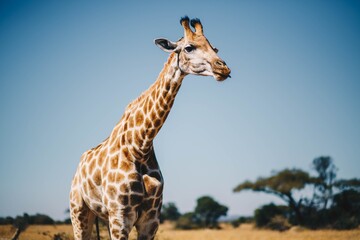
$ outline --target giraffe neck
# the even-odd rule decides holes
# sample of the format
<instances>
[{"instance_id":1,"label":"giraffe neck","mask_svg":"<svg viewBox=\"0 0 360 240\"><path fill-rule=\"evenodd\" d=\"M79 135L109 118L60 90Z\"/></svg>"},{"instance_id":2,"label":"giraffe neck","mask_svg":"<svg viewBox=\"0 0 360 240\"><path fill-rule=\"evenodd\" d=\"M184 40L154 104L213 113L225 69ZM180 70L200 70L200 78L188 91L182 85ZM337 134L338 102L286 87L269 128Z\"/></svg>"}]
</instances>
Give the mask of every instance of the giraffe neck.
<instances>
[{"instance_id":1,"label":"giraffe neck","mask_svg":"<svg viewBox=\"0 0 360 240\"><path fill-rule=\"evenodd\" d=\"M126 144L130 154L129 154L128 158L137 159L142 159L151 150L153 141L163 125L173 105L176 96L182 83L182 81L186 75L182 72L178 66L178 57L176 53L172 53L165 64L163 69L154 84L149 89L144 92L135 100L128 105L124 114L118 125L114 128L112 136L120 137L120 144L122 145Z\"/></svg>"}]
</instances>

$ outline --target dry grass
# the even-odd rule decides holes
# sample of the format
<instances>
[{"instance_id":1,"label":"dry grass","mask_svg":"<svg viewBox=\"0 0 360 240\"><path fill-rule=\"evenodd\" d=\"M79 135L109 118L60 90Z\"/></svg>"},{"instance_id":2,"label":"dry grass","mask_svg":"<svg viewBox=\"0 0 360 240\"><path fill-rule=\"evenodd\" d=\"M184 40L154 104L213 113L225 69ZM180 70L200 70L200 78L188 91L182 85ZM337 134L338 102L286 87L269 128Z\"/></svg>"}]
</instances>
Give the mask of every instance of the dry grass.
<instances>
[{"instance_id":1,"label":"dry grass","mask_svg":"<svg viewBox=\"0 0 360 240\"><path fill-rule=\"evenodd\" d=\"M58 225L54 226L48 225L30 225L26 230L26 231L21 233L19 239L22 240L49 240L54 238L55 234L64 233L62 234L70 237L71 236L72 237L67 239L73 239L72 234L72 227L69 225ZM0 240L6 239L10 239L16 230L11 226L0 226Z\"/></svg>"},{"instance_id":2,"label":"dry grass","mask_svg":"<svg viewBox=\"0 0 360 240\"><path fill-rule=\"evenodd\" d=\"M223 226L223 230L194 230L190 231L178 230L174 230L170 224L166 224L161 226L155 240L245 240L298 240L360 240L360 229L345 231L324 230L312 231L299 228L293 228L290 230L282 233L273 231L254 229L250 224L244 224L235 229L229 226ZM20 240L47 240L54 239L54 234L61 234L62 239L73 240L71 225L59 225L57 226L31 226L24 232L20 236ZM5 239L10 239L15 230L10 226L0 226L0 240ZM103 240L108 239L106 227L101 230L101 239ZM136 233L134 230L131 234L130 240L136 240Z\"/></svg>"},{"instance_id":3,"label":"dry grass","mask_svg":"<svg viewBox=\"0 0 360 240\"><path fill-rule=\"evenodd\" d=\"M274 231L254 229L252 225L244 224L235 229L231 227L223 227L223 230L198 230L188 231L172 230L170 229L166 230L160 229L159 234L160 232L158 240L220 240L268 240L326 240L360 240L360 229L349 231L339 231L329 230L313 231L294 228L286 232L282 232L282 233Z\"/></svg>"}]
</instances>

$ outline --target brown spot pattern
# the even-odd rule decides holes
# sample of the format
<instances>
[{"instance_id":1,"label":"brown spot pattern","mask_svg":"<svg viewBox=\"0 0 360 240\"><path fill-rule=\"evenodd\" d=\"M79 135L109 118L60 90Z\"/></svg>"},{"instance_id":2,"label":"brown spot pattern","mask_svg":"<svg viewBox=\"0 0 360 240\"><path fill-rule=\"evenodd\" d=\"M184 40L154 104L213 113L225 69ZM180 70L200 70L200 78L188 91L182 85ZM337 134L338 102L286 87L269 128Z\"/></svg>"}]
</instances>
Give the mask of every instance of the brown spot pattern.
<instances>
[{"instance_id":1,"label":"brown spot pattern","mask_svg":"<svg viewBox=\"0 0 360 240\"><path fill-rule=\"evenodd\" d=\"M152 128L152 123L150 119L148 118L146 118L145 123L145 129L149 129Z\"/></svg>"},{"instance_id":2,"label":"brown spot pattern","mask_svg":"<svg viewBox=\"0 0 360 240\"><path fill-rule=\"evenodd\" d=\"M143 144L143 140L139 132L140 131L136 131L134 135L134 139L136 146L139 146L141 148Z\"/></svg>"},{"instance_id":3,"label":"brown spot pattern","mask_svg":"<svg viewBox=\"0 0 360 240\"><path fill-rule=\"evenodd\" d=\"M118 197L120 203L125 206L129 204L129 196L127 195L119 195L119 199Z\"/></svg>"},{"instance_id":4,"label":"brown spot pattern","mask_svg":"<svg viewBox=\"0 0 360 240\"><path fill-rule=\"evenodd\" d=\"M156 128L160 127L161 123L161 120L160 119L156 119L154 123L154 125Z\"/></svg>"},{"instance_id":5,"label":"brown spot pattern","mask_svg":"<svg viewBox=\"0 0 360 240\"><path fill-rule=\"evenodd\" d=\"M135 119L136 119L136 126L140 126L143 122L144 119L144 115L140 112L142 111L137 111Z\"/></svg>"},{"instance_id":6,"label":"brown spot pattern","mask_svg":"<svg viewBox=\"0 0 360 240\"><path fill-rule=\"evenodd\" d=\"M130 183L130 188L133 192L142 193L143 193L143 184L142 186L141 182L135 181L131 182Z\"/></svg>"},{"instance_id":7,"label":"brown spot pattern","mask_svg":"<svg viewBox=\"0 0 360 240\"><path fill-rule=\"evenodd\" d=\"M111 168L114 169L118 168L118 155L116 155L112 157L111 162Z\"/></svg>"},{"instance_id":8,"label":"brown spot pattern","mask_svg":"<svg viewBox=\"0 0 360 240\"><path fill-rule=\"evenodd\" d=\"M130 143L132 142L132 131L128 130L126 134L127 141Z\"/></svg>"},{"instance_id":9,"label":"brown spot pattern","mask_svg":"<svg viewBox=\"0 0 360 240\"><path fill-rule=\"evenodd\" d=\"M94 158L90 163L89 166L89 174L91 175L93 173L95 166L96 162Z\"/></svg>"},{"instance_id":10,"label":"brown spot pattern","mask_svg":"<svg viewBox=\"0 0 360 240\"><path fill-rule=\"evenodd\" d=\"M112 146L111 146L110 150L110 154L113 154L119 151L120 147L120 142L119 138L116 138L116 140Z\"/></svg>"},{"instance_id":11,"label":"brown spot pattern","mask_svg":"<svg viewBox=\"0 0 360 240\"><path fill-rule=\"evenodd\" d=\"M124 193L128 193L129 191L129 189L128 184L125 183L121 185L120 188L121 192Z\"/></svg>"},{"instance_id":12,"label":"brown spot pattern","mask_svg":"<svg viewBox=\"0 0 360 240\"><path fill-rule=\"evenodd\" d=\"M124 179L125 178L123 174L118 172L117 174L116 172L116 175L115 182L118 183L122 182Z\"/></svg>"},{"instance_id":13,"label":"brown spot pattern","mask_svg":"<svg viewBox=\"0 0 360 240\"><path fill-rule=\"evenodd\" d=\"M127 147L124 147L122 150L122 152L125 160L126 159L130 159L130 155L129 151Z\"/></svg>"},{"instance_id":14,"label":"brown spot pattern","mask_svg":"<svg viewBox=\"0 0 360 240\"><path fill-rule=\"evenodd\" d=\"M130 197L130 204L131 206L135 206L139 205L142 201L143 200L143 196L135 194L131 194Z\"/></svg>"},{"instance_id":15,"label":"brown spot pattern","mask_svg":"<svg viewBox=\"0 0 360 240\"><path fill-rule=\"evenodd\" d=\"M108 185L107 190L107 194L110 198L110 199L114 200L116 195L116 191L117 193L115 186L111 185Z\"/></svg>"},{"instance_id":16,"label":"brown spot pattern","mask_svg":"<svg viewBox=\"0 0 360 240\"><path fill-rule=\"evenodd\" d=\"M110 183L111 181L111 183L115 182L115 173L113 172L109 172L107 177Z\"/></svg>"},{"instance_id":17,"label":"brown spot pattern","mask_svg":"<svg viewBox=\"0 0 360 240\"><path fill-rule=\"evenodd\" d=\"M129 161L125 160L124 160L122 161L121 161L120 165L120 169L121 169L126 172L128 172L130 169L131 171L132 165Z\"/></svg>"},{"instance_id":18,"label":"brown spot pattern","mask_svg":"<svg viewBox=\"0 0 360 240\"><path fill-rule=\"evenodd\" d=\"M110 216L119 208L119 204L125 207L120 214L122 218L134 217L134 208L141 204L141 211L145 211L151 210L146 217L149 220L157 218L159 212L153 209L158 209L162 202L161 196L163 187L161 173L157 170L159 167L155 157L152 152L152 141L164 122L174 101L174 96L180 85L166 80L175 75L174 72L168 72L163 71L160 75L158 84L155 84L146 92L145 97L141 97L132 103L128 105L128 108L120 121L113 130L110 137L91 151L88 151L83 160L85 164L81 166L80 173L84 178L81 183L83 188L89 193L84 199L91 202L91 198L96 197L103 200L103 204L107 206ZM120 232L121 223L116 220L110 221L111 231L112 235L116 238L121 238L128 235L127 229ZM101 205L97 202L88 204L92 210L104 216ZM158 223L153 223L146 228L151 234L155 233L158 227ZM147 177L142 178L143 174L148 174L150 169L155 170ZM78 181L78 177L74 178L73 185ZM134 165L136 161L141 162L141 165ZM81 217L85 220L88 216L87 214ZM82 222L83 228L87 228L88 226ZM151 177L156 178L159 182L159 184L153 179ZM104 190L99 186L104 185ZM174 57L173 53L169 61ZM170 64L164 66L167 68Z\"/></svg>"},{"instance_id":19,"label":"brown spot pattern","mask_svg":"<svg viewBox=\"0 0 360 240\"><path fill-rule=\"evenodd\" d=\"M97 169L94 174L93 179L94 179L94 183L98 186L100 186L102 178L101 180L101 173L99 169Z\"/></svg>"}]
</instances>

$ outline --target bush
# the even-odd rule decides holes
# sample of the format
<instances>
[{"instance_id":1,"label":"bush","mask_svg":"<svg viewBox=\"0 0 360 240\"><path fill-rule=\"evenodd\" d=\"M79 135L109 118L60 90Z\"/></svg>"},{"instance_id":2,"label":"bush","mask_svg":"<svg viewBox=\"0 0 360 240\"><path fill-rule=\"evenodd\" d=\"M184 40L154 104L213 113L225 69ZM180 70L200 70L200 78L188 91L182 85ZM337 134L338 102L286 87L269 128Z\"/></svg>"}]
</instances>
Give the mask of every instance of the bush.
<instances>
[{"instance_id":1,"label":"bush","mask_svg":"<svg viewBox=\"0 0 360 240\"><path fill-rule=\"evenodd\" d=\"M61 233L58 233L53 236L53 240L68 240L72 239L69 235L63 232L59 232Z\"/></svg>"},{"instance_id":2,"label":"bush","mask_svg":"<svg viewBox=\"0 0 360 240\"><path fill-rule=\"evenodd\" d=\"M71 224L72 223L70 218L68 218L64 220L63 223L66 224Z\"/></svg>"},{"instance_id":3,"label":"bush","mask_svg":"<svg viewBox=\"0 0 360 240\"><path fill-rule=\"evenodd\" d=\"M280 215L281 216L286 217L288 210L289 209L285 206L278 206L272 203L271 204L265 205L260 208L255 210L254 218L255 222L255 225L258 227L265 227L269 224L273 217Z\"/></svg>"},{"instance_id":4,"label":"bush","mask_svg":"<svg viewBox=\"0 0 360 240\"><path fill-rule=\"evenodd\" d=\"M196 229L200 227L200 224L198 220L193 212L188 212L190 213L186 213L178 218L177 222L175 227L179 229L187 230Z\"/></svg>"},{"instance_id":5,"label":"bush","mask_svg":"<svg viewBox=\"0 0 360 240\"><path fill-rule=\"evenodd\" d=\"M211 197L209 196L204 196L197 199L197 205L195 208L194 212L202 227L209 228L218 228L218 220L221 216L225 216L227 215L228 207L225 206L219 203Z\"/></svg>"},{"instance_id":6,"label":"bush","mask_svg":"<svg viewBox=\"0 0 360 240\"><path fill-rule=\"evenodd\" d=\"M356 216L360 219L360 192L355 190L346 190L334 195L332 208L340 212L347 213L351 215Z\"/></svg>"},{"instance_id":7,"label":"bush","mask_svg":"<svg viewBox=\"0 0 360 240\"><path fill-rule=\"evenodd\" d=\"M55 223L55 221L50 217L46 215L42 214L30 215L26 213L24 213L23 216L17 216L16 218L8 217L3 218L2 216L0 219L0 225L13 224L16 226L18 225L21 226L37 224L40 225L51 225Z\"/></svg>"},{"instance_id":8,"label":"bush","mask_svg":"<svg viewBox=\"0 0 360 240\"><path fill-rule=\"evenodd\" d=\"M29 216L29 224L40 225L51 225L55 223L55 221L50 217L46 215L42 214L35 214L37 215L33 215Z\"/></svg>"},{"instance_id":9,"label":"bush","mask_svg":"<svg viewBox=\"0 0 360 240\"><path fill-rule=\"evenodd\" d=\"M0 225L12 225L14 222L14 218L10 217L4 217L6 218L0 217Z\"/></svg>"},{"instance_id":10,"label":"bush","mask_svg":"<svg viewBox=\"0 0 360 240\"><path fill-rule=\"evenodd\" d=\"M272 230L283 231L285 231L291 228L291 225L286 218L282 215L277 215L273 217L266 226L268 228Z\"/></svg>"},{"instance_id":11,"label":"bush","mask_svg":"<svg viewBox=\"0 0 360 240\"><path fill-rule=\"evenodd\" d=\"M178 220L181 215L178 210L178 209L175 204L176 203L169 202L171 203L164 204L162 207L160 218L160 222L162 223L166 220L174 221Z\"/></svg>"},{"instance_id":12,"label":"bush","mask_svg":"<svg viewBox=\"0 0 360 240\"><path fill-rule=\"evenodd\" d=\"M253 221L253 218L251 217L239 217L238 219L231 221L231 225L235 228L239 227L241 224L245 223L249 223Z\"/></svg>"},{"instance_id":13,"label":"bush","mask_svg":"<svg viewBox=\"0 0 360 240\"><path fill-rule=\"evenodd\" d=\"M359 225L360 224L357 218L356 217L342 216L332 225L332 228L339 230L348 230L357 228Z\"/></svg>"},{"instance_id":14,"label":"bush","mask_svg":"<svg viewBox=\"0 0 360 240\"><path fill-rule=\"evenodd\" d=\"M13 224L13 226L17 228L21 232L23 231L28 227L29 223L29 215L25 213L23 216L17 216L14 221Z\"/></svg>"}]
</instances>

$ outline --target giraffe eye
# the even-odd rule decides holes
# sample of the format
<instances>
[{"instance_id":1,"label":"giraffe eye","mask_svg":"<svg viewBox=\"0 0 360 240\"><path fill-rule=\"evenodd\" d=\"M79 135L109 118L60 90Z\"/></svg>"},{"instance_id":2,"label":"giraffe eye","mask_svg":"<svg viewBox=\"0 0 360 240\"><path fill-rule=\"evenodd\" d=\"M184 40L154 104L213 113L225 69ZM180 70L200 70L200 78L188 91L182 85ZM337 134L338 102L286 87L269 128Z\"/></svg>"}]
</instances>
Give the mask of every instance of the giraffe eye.
<instances>
[{"instance_id":1,"label":"giraffe eye","mask_svg":"<svg viewBox=\"0 0 360 240\"><path fill-rule=\"evenodd\" d=\"M190 53L196 49L194 46L190 45L184 48L185 52Z\"/></svg>"}]
</instances>

